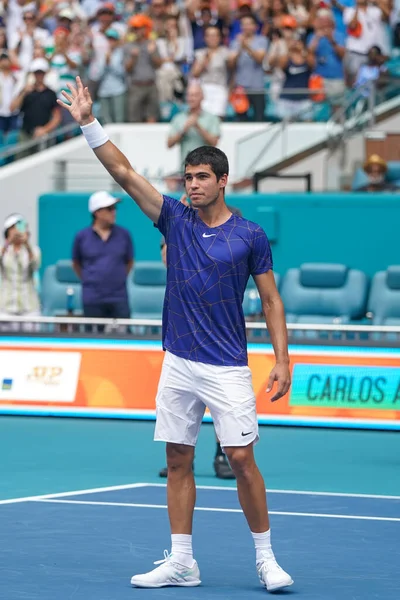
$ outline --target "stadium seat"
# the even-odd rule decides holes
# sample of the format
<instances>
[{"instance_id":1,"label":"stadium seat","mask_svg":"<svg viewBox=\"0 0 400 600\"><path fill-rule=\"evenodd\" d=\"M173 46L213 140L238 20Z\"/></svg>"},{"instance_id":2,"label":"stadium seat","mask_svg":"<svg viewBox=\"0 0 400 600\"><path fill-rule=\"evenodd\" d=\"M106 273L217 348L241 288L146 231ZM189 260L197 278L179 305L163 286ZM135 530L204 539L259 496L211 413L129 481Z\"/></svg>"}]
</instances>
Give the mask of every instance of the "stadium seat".
<instances>
[{"instance_id":1,"label":"stadium seat","mask_svg":"<svg viewBox=\"0 0 400 600\"><path fill-rule=\"evenodd\" d=\"M142 261L136 263L132 276L128 284L128 291L131 309L131 317L138 319L161 319L165 292L167 271L163 263L154 261Z\"/></svg>"},{"instance_id":2,"label":"stadium seat","mask_svg":"<svg viewBox=\"0 0 400 600\"><path fill-rule=\"evenodd\" d=\"M372 313L372 325L400 325L400 265L389 266L387 270L377 272L373 278L368 303L368 312Z\"/></svg>"},{"instance_id":3,"label":"stadium seat","mask_svg":"<svg viewBox=\"0 0 400 600\"><path fill-rule=\"evenodd\" d=\"M353 320L361 319L365 314L368 284L367 276L361 271L349 268L343 264L317 263L304 263L300 268L288 269L281 286L281 295L285 306L287 322L309 324L349 323Z\"/></svg>"},{"instance_id":4,"label":"stadium seat","mask_svg":"<svg viewBox=\"0 0 400 600\"><path fill-rule=\"evenodd\" d=\"M73 288L74 292L74 315L78 316L82 314L81 282L72 268L72 261L68 260L59 260L55 265L51 265L47 267L44 273L41 289L42 301L42 313L46 316L65 316L67 313L67 288Z\"/></svg>"}]
</instances>

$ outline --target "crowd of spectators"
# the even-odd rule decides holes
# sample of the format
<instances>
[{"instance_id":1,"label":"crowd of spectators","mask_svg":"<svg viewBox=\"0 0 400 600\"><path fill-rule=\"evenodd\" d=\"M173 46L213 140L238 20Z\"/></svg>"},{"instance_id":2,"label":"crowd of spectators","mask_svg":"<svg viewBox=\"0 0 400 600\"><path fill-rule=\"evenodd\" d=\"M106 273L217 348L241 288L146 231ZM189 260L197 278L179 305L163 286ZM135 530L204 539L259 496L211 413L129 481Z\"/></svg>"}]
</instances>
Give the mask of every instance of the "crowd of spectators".
<instances>
[{"instance_id":1,"label":"crowd of spectators","mask_svg":"<svg viewBox=\"0 0 400 600\"><path fill-rule=\"evenodd\" d=\"M4 136L18 128L24 141L39 138L70 121L68 111L60 111L55 99L79 73L89 87L103 122L156 122L174 106L177 111L186 99L187 84L192 79L199 81L203 91L203 108L220 119L226 118L228 107L236 120L268 120L267 103L275 103L277 118L311 119L313 103L325 100L339 104L345 89L360 86L371 80L385 79L385 62L391 54L393 45L399 45L400 6L390 0L217 0L128 0L103 3L99 0L0 0L0 133Z\"/></svg>"}]
</instances>

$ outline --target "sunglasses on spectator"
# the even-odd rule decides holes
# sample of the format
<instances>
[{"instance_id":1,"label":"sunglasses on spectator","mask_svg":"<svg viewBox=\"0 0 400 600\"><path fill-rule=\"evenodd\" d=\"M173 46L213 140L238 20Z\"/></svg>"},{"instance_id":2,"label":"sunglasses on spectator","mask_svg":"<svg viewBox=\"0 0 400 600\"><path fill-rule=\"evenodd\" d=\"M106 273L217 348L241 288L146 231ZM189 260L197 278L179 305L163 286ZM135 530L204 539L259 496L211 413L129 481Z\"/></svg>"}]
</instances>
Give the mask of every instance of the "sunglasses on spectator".
<instances>
[{"instance_id":1,"label":"sunglasses on spectator","mask_svg":"<svg viewBox=\"0 0 400 600\"><path fill-rule=\"evenodd\" d=\"M35 17L32 15L25 15L23 18L24 21L34 20Z\"/></svg>"}]
</instances>

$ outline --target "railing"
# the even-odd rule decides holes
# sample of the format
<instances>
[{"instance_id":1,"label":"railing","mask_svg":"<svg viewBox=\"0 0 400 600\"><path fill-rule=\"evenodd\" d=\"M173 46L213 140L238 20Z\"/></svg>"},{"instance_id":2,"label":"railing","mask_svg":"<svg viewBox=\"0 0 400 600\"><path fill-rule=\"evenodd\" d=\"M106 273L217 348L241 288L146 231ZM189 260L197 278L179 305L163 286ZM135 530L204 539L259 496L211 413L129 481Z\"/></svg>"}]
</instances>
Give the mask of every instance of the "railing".
<instances>
[{"instance_id":1,"label":"railing","mask_svg":"<svg viewBox=\"0 0 400 600\"><path fill-rule=\"evenodd\" d=\"M1 162L17 158L21 155L23 156L26 153L30 153L32 150L41 151L56 144L58 138L71 134L76 135L81 131L76 123L71 123L55 130L39 138L24 142L7 146L3 150L0 146L0 160Z\"/></svg>"},{"instance_id":2,"label":"railing","mask_svg":"<svg viewBox=\"0 0 400 600\"><path fill-rule=\"evenodd\" d=\"M266 179L273 178L271 179L290 180L303 180L305 183L306 191L309 192L313 191L312 182L312 173L294 174L285 174L277 172L271 172L267 169L265 170L254 173L253 178L253 191L258 194L259 190L259 186L260 182Z\"/></svg>"},{"instance_id":3,"label":"railing","mask_svg":"<svg viewBox=\"0 0 400 600\"><path fill-rule=\"evenodd\" d=\"M0 321L0 330L3 335L38 337L47 336L73 338L107 338L114 339L161 340L162 321L158 319L96 319L80 317L47 317L1 316ZM400 348L400 326L348 325L339 323L327 324L297 324L287 323L289 343L293 345L331 345L389 347ZM271 340L265 322L259 321L246 321L247 338L249 343L264 344L270 344Z\"/></svg>"}]
</instances>

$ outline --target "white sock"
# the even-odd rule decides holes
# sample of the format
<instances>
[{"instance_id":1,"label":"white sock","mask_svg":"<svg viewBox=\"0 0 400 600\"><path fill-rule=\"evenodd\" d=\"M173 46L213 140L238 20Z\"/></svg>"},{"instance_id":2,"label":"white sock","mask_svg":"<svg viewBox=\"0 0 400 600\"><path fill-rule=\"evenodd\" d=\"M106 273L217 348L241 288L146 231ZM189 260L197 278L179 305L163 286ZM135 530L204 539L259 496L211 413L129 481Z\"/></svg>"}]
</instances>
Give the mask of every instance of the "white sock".
<instances>
[{"instance_id":1,"label":"white sock","mask_svg":"<svg viewBox=\"0 0 400 600\"><path fill-rule=\"evenodd\" d=\"M256 561L258 562L265 559L274 558L274 556L271 545L271 537L270 530L262 533L252 533L253 539L255 544L256 554Z\"/></svg>"},{"instance_id":2,"label":"white sock","mask_svg":"<svg viewBox=\"0 0 400 600\"><path fill-rule=\"evenodd\" d=\"M192 567L194 562L193 558L192 541L192 535L184 534L171 534L171 553L175 561L187 567Z\"/></svg>"}]
</instances>

